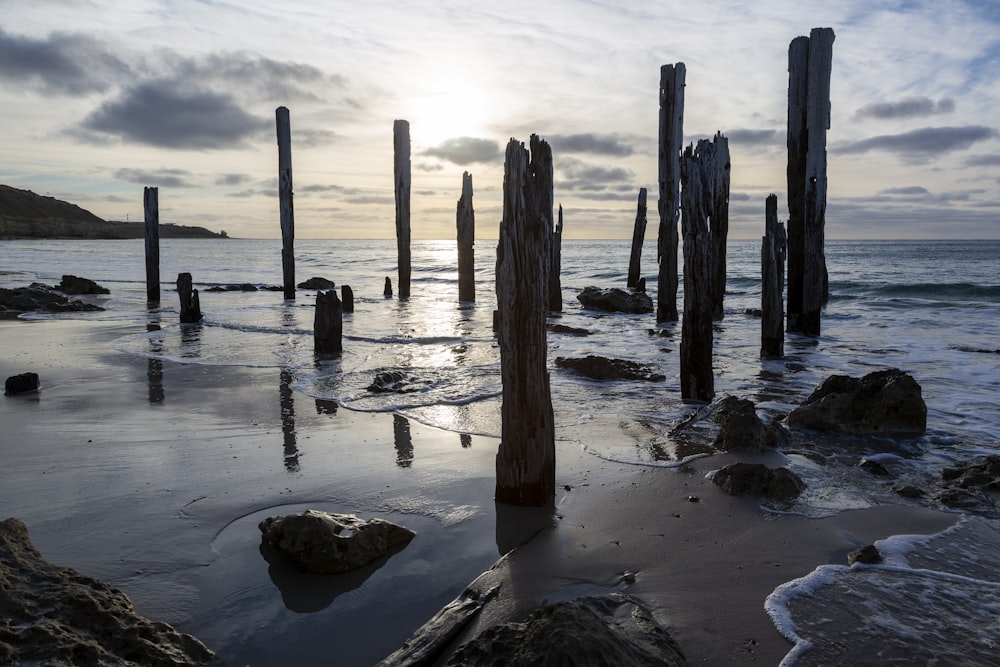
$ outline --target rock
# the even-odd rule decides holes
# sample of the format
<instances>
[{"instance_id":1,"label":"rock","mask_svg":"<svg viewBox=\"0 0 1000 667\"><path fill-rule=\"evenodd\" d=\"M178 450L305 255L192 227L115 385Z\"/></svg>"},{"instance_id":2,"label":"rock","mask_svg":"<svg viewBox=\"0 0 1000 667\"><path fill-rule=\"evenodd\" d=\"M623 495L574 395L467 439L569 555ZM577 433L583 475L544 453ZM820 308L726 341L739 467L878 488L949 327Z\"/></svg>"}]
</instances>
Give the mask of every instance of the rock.
<instances>
[{"instance_id":1,"label":"rock","mask_svg":"<svg viewBox=\"0 0 1000 667\"><path fill-rule=\"evenodd\" d=\"M867 459L862 459L857 466L874 475L879 476L889 476L890 472L881 464L875 461Z\"/></svg>"},{"instance_id":2,"label":"rock","mask_svg":"<svg viewBox=\"0 0 1000 667\"><path fill-rule=\"evenodd\" d=\"M103 308L77 300L71 300L64 294L40 283L34 283L27 287L11 289L0 288L0 312L4 311L17 313L35 311L60 312L80 312L103 311Z\"/></svg>"},{"instance_id":3,"label":"rock","mask_svg":"<svg viewBox=\"0 0 1000 667\"><path fill-rule=\"evenodd\" d=\"M554 364L560 368L570 368L594 380L628 379L651 381L662 381L666 379L664 374L656 372L652 367L627 360L607 358L593 355L582 358L557 357Z\"/></svg>"},{"instance_id":4,"label":"rock","mask_svg":"<svg viewBox=\"0 0 1000 667\"><path fill-rule=\"evenodd\" d=\"M38 374L33 372L28 372L8 377L5 382L5 395L10 395L35 392L39 391L40 382Z\"/></svg>"},{"instance_id":5,"label":"rock","mask_svg":"<svg viewBox=\"0 0 1000 667\"><path fill-rule=\"evenodd\" d=\"M976 488L991 491L1000 491L1000 455L992 455L960 467L947 468L942 471L942 477L944 481L963 489Z\"/></svg>"},{"instance_id":6,"label":"rock","mask_svg":"<svg viewBox=\"0 0 1000 667\"><path fill-rule=\"evenodd\" d=\"M301 289L320 290L331 289L335 288L335 282L321 277L313 277L298 284L297 287Z\"/></svg>"},{"instance_id":7,"label":"rock","mask_svg":"<svg viewBox=\"0 0 1000 667\"><path fill-rule=\"evenodd\" d=\"M788 426L833 431L850 435L889 434L920 434L926 431L927 408L922 398L920 386L911 376L897 369L889 369L868 374L860 379L842 375L829 377L797 408L787 416Z\"/></svg>"},{"instance_id":8,"label":"rock","mask_svg":"<svg viewBox=\"0 0 1000 667\"><path fill-rule=\"evenodd\" d=\"M371 392L382 393L392 392L393 393L410 393L419 391L432 382L425 380L420 380L412 376L409 376L401 371L382 371L377 374L372 383L366 389Z\"/></svg>"},{"instance_id":9,"label":"rock","mask_svg":"<svg viewBox=\"0 0 1000 667\"><path fill-rule=\"evenodd\" d=\"M406 528L378 518L366 521L350 514L336 514L312 510L308 510L300 514L266 518L258 524L262 535L262 544L272 546L285 555L296 568L306 572L325 574L346 572L363 566L386 555L394 548L405 545L415 536L415 532Z\"/></svg>"},{"instance_id":10,"label":"rock","mask_svg":"<svg viewBox=\"0 0 1000 667\"><path fill-rule=\"evenodd\" d=\"M552 332L566 335L581 336L589 336L592 332L586 329L568 326L569 325L553 324L548 328Z\"/></svg>"},{"instance_id":11,"label":"rock","mask_svg":"<svg viewBox=\"0 0 1000 667\"><path fill-rule=\"evenodd\" d=\"M786 440L786 434L778 424L767 425L757 416L754 404L750 401L733 396L726 396L717 403L713 419L720 427L713 446L723 451L742 450L760 451L777 446Z\"/></svg>"},{"instance_id":12,"label":"rock","mask_svg":"<svg viewBox=\"0 0 1000 667\"><path fill-rule=\"evenodd\" d=\"M71 275L63 275L60 283L53 288L66 294L83 295L110 294L110 290L101 286L92 280Z\"/></svg>"},{"instance_id":13,"label":"rock","mask_svg":"<svg viewBox=\"0 0 1000 667\"><path fill-rule=\"evenodd\" d=\"M649 313L653 311L652 299L644 292L630 292L616 288L604 289L593 286L587 286L578 296L579 301L587 308L611 312L638 313Z\"/></svg>"},{"instance_id":14,"label":"rock","mask_svg":"<svg viewBox=\"0 0 1000 667\"><path fill-rule=\"evenodd\" d=\"M883 561L882 556L874 545L867 545L854 550L847 555L849 565L853 565L857 562L865 564L877 564Z\"/></svg>"},{"instance_id":15,"label":"rock","mask_svg":"<svg viewBox=\"0 0 1000 667\"><path fill-rule=\"evenodd\" d=\"M787 499L797 497L806 487L799 477L786 468L771 469L762 464L753 464L740 462L728 465L717 471L711 480L730 495L749 494L758 495L776 499Z\"/></svg>"},{"instance_id":16,"label":"rock","mask_svg":"<svg viewBox=\"0 0 1000 667\"><path fill-rule=\"evenodd\" d=\"M935 495L934 499L943 504L955 509L976 510L986 509L991 505L978 492L957 488L943 490Z\"/></svg>"},{"instance_id":17,"label":"rock","mask_svg":"<svg viewBox=\"0 0 1000 667\"><path fill-rule=\"evenodd\" d=\"M146 665L159 667L206 664L214 658L213 653L194 637L180 633L166 623L152 621L136 614L130 600L121 592L107 584L69 569L48 564L31 543L26 526L20 520L11 518L0 523L0 664L87 665Z\"/></svg>"},{"instance_id":18,"label":"rock","mask_svg":"<svg viewBox=\"0 0 1000 667\"><path fill-rule=\"evenodd\" d=\"M638 598L616 593L539 606L520 622L510 622L489 628L459 648L446 663L449 667L519 665L573 665L578 667L614 665L679 667L688 664L676 642Z\"/></svg>"},{"instance_id":19,"label":"rock","mask_svg":"<svg viewBox=\"0 0 1000 667\"><path fill-rule=\"evenodd\" d=\"M891 489L902 497L914 499L923 497L924 493L920 488L912 485L902 485L900 486L895 486Z\"/></svg>"}]
</instances>

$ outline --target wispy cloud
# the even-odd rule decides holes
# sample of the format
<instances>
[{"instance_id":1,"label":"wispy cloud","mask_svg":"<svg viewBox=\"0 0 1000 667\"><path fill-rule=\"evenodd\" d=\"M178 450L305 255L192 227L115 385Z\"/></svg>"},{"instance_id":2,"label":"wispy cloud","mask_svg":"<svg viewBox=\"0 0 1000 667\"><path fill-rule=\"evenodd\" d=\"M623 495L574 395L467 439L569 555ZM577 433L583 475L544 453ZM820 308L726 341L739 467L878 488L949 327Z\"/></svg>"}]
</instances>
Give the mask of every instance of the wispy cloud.
<instances>
[{"instance_id":1,"label":"wispy cloud","mask_svg":"<svg viewBox=\"0 0 1000 667\"><path fill-rule=\"evenodd\" d=\"M545 138L552 148L554 153L581 153L621 157L627 157L636 152L633 146L617 134L604 135L591 133L580 133L578 134L560 134L550 135Z\"/></svg>"},{"instance_id":2,"label":"wispy cloud","mask_svg":"<svg viewBox=\"0 0 1000 667\"><path fill-rule=\"evenodd\" d=\"M880 190L877 194L879 195L900 196L917 196L930 194L928 190L921 186L908 186L904 187L897 187Z\"/></svg>"},{"instance_id":3,"label":"wispy cloud","mask_svg":"<svg viewBox=\"0 0 1000 667\"><path fill-rule=\"evenodd\" d=\"M124 168L117 170L114 174L115 179L146 186L182 188L196 187L200 185L193 179L191 172L179 169L165 169L151 170Z\"/></svg>"},{"instance_id":4,"label":"wispy cloud","mask_svg":"<svg viewBox=\"0 0 1000 667\"><path fill-rule=\"evenodd\" d=\"M488 139L469 137L459 137L445 140L436 146L424 150L421 154L427 156L439 158L461 166L477 163L495 162L501 159L500 147L497 141Z\"/></svg>"},{"instance_id":5,"label":"wispy cloud","mask_svg":"<svg viewBox=\"0 0 1000 667\"><path fill-rule=\"evenodd\" d=\"M835 147L831 150L843 154L858 154L876 151L883 151L899 155L920 156L928 156L966 149L974 145L998 137L997 131L989 127L977 125L953 127L928 127L892 135L880 135Z\"/></svg>"},{"instance_id":6,"label":"wispy cloud","mask_svg":"<svg viewBox=\"0 0 1000 667\"><path fill-rule=\"evenodd\" d=\"M942 98L936 101L926 97L911 97L892 102L881 102L869 104L857 109L854 115L854 119L861 120L870 119L889 120L922 117L951 113L955 111L956 105L952 98Z\"/></svg>"},{"instance_id":7,"label":"wispy cloud","mask_svg":"<svg viewBox=\"0 0 1000 667\"><path fill-rule=\"evenodd\" d=\"M72 96L82 96L109 91L115 82L132 74L128 65L116 56L98 40L82 34L54 33L43 39L13 35L0 28L0 84L26 85L42 93Z\"/></svg>"}]
</instances>

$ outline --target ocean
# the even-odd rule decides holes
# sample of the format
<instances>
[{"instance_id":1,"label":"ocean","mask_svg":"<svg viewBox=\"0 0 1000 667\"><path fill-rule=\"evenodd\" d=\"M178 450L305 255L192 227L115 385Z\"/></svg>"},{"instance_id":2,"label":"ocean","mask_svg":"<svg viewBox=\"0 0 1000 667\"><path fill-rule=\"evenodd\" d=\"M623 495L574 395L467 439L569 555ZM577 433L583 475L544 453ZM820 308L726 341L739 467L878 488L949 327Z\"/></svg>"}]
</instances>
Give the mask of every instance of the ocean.
<instances>
[{"instance_id":1,"label":"ocean","mask_svg":"<svg viewBox=\"0 0 1000 667\"><path fill-rule=\"evenodd\" d=\"M282 278L280 240L161 240L162 305L146 309L143 241L3 241L0 245L0 287L58 283L64 273L89 278L112 290L109 296L89 298L106 309L100 313L28 314L28 318L74 318L134 323L136 331L113 342L113 349L155 362L280 368L288 390L350 411L391 413L457 434L500 437L500 358L493 334L495 241L479 241L476 251L476 302L457 302L457 247L454 241L415 241L412 247L412 295L408 300L382 296L385 277L397 282L395 240L296 241L296 281L318 275L353 288L356 311L344 315L344 354L336 358L314 356L312 334L314 291L300 289L296 301L284 301L280 291L210 291L213 286L279 286ZM878 369L901 368L918 380L928 407L928 433L918 439L799 440L785 452L788 466L806 481L809 489L794 503L762 504L762 511L820 517L886 503L917 503L946 510L931 493L944 468L1000 451L1000 335L1000 241L827 241L830 294L818 339L787 333L784 359L760 360L760 242L730 241L724 318L715 325L715 393L752 399L764 420L780 419L832 373L859 376ZM783 664L842 664L844 645L887 645L886 660L926 655L926 664L976 664L1000 645L1000 578L996 564L1000 515L987 509L964 519L951 533L930 538L894 537L883 546L891 556L883 567L824 565L805 578L786 583L766 601L778 630L798 645ZM589 335L549 332L550 376L558 442L610 461L653 467L676 467L693 457L711 457L712 447L675 443L669 432L701 406L679 398L680 324L657 325L654 316L601 313L583 309L575 296L587 285L625 288L630 241L562 241L563 312L550 321L588 331ZM667 378L661 382L590 380L554 366L553 359L590 354L626 359L651 366ZM180 325L173 279L180 272L191 272L205 318L200 325ZM862 456L892 466L896 482L930 490L923 498L905 499L855 465ZM380 371L404 372L411 392L375 394L367 388ZM655 244L646 243L642 273L656 302ZM864 598L865 615L833 614L836 600Z\"/></svg>"}]
</instances>

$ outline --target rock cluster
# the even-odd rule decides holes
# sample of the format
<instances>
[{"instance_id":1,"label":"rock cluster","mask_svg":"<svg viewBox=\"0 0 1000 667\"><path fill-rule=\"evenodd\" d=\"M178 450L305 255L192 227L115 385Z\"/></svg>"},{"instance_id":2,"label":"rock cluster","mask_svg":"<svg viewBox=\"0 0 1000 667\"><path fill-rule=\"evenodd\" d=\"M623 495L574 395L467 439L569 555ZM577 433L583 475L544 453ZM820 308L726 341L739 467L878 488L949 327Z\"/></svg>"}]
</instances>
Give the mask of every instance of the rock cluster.
<instances>
[{"instance_id":1,"label":"rock cluster","mask_svg":"<svg viewBox=\"0 0 1000 667\"><path fill-rule=\"evenodd\" d=\"M578 296L579 301L586 308L610 312L639 313L649 313L653 311L652 299L644 292L633 292L615 288L606 289L588 285Z\"/></svg>"},{"instance_id":2,"label":"rock cluster","mask_svg":"<svg viewBox=\"0 0 1000 667\"><path fill-rule=\"evenodd\" d=\"M415 392L425 388L432 383L431 381L418 379L401 371L382 371L377 373L372 382L366 389L371 392L378 393L397 393L402 394Z\"/></svg>"},{"instance_id":3,"label":"rock cluster","mask_svg":"<svg viewBox=\"0 0 1000 667\"><path fill-rule=\"evenodd\" d=\"M71 300L66 294L39 283L34 283L29 286L14 289L0 288L0 312L17 313L36 311L59 312L77 312L100 311L105 310L98 306L77 300Z\"/></svg>"},{"instance_id":4,"label":"rock cluster","mask_svg":"<svg viewBox=\"0 0 1000 667\"><path fill-rule=\"evenodd\" d=\"M627 360L609 358L593 355L581 358L556 357L555 365L560 368L570 368L594 380L631 379L660 382L666 379L664 374L658 372L650 366Z\"/></svg>"}]
</instances>

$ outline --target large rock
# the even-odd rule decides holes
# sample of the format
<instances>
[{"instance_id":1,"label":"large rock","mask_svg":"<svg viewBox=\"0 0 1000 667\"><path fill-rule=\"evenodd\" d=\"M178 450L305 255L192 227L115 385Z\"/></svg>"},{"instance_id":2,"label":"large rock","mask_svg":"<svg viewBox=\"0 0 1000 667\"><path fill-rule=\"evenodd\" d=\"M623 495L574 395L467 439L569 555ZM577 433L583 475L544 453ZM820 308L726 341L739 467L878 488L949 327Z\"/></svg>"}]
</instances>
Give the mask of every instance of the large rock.
<instances>
[{"instance_id":1,"label":"large rock","mask_svg":"<svg viewBox=\"0 0 1000 667\"><path fill-rule=\"evenodd\" d=\"M110 294L110 290L101 286L92 280L72 275L63 275L60 283L53 288L66 294L83 295Z\"/></svg>"},{"instance_id":2,"label":"large rock","mask_svg":"<svg viewBox=\"0 0 1000 667\"><path fill-rule=\"evenodd\" d=\"M726 396L718 402L713 417L714 422L720 426L713 446L723 451L743 450L760 451L780 445L785 439L785 433L778 424L765 424L757 415L755 407L751 401L733 396Z\"/></svg>"},{"instance_id":3,"label":"large rock","mask_svg":"<svg viewBox=\"0 0 1000 667\"><path fill-rule=\"evenodd\" d=\"M265 518L259 525L263 543L274 547L288 558L295 567L303 571L323 574L340 573L359 568L385 555L394 548L408 544L415 535L414 531L378 518L363 520L354 515L329 513L313 510L308 510L299 514Z\"/></svg>"},{"instance_id":4,"label":"large rock","mask_svg":"<svg viewBox=\"0 0 1000 667\"><path fill-rule=\"evenodd\" d=\"M11 518L0 523L0 665L103 665L112 666L143 665L168 667L207 664L214 654L193 636L179 633L166 623L152 621L136 614L130 601L123 593L103 582L83 575L69 568L55 566L46 562L30 541L26 526L20 520Z\"/></svg>"},{"instance_id":5,"label":"large rock","mask_svg":"<svg viewBox=\"0 0 1000 667\"><path fill-rule=\"evenodd\" d=\"M648 609L636 598L618 593L582 598L573 601L544 605L531 612L523 621L506 623L487 629L458 649L447 662L449 666L572 665L580 667L618 665L641 666L682 666L688 664L676 642L664 628L657 623Z\"/></svg>"},{"instance_id":6,"label":"large rock","mask_svg":"<svg viewBox=\"0 0 1000 667\"><path fill-rule=\"evenodd\" d=\"M312 277L298 284L297 287L302 289L321 290L331 289L335 288L335 282L322 277Z\"/></svg>"},{"instance_id":7,"label":"large rock","mask_svg":"<svg viewBox=\"0 0 1000 667\"><path fill-rule=\"evenodd\" d=\"M628 360L614 359L593 355L581 358L556 357L555 362L556 367L572 369L592 379L600 380L619 379L631 379L651 381L665 381L665 375L656 371L652 367Z\"/></svg>"},{"instance_id":8,"label":"large rock","mask_svg":"<svg viewBox=\"0 0 1000 667\"><path fill-rule=\"evenodd\" d=\"M796 497L806 488L804 482L794 473L785 468L771 469L764 465L739 462L725 466L716 472L712 478L712 482L731 495L752 494L782 500Z\"/></svg>"},{"instance_id":9,"label":"large rock","mask_svg":"<svg viewBox=\"0 0 1000 667\"><path fill-rule=\"evenodd\" d=\"M17 375L8 377L5 382L5 395L14 395L16 394L38 392L40 386L40 382L38 374L33 372L27 372Z\"/></svg>"},{"instance_id":10,"label":"large rock","mask_svg":"<svg viewBox=\"0 0 1000 667\"><path fill-rule=\"evenodd\" d=\"M859 379L841 375L829 377L797 408L790 413L786 420L789 426L831 431L853 435L886 434L920 434L926 431L927 409L921 394L921 386L910 376L896 368L871 373Z\"/></svg>"},{"instance_id":11,"label":"large rock","mask_svg":"<svg viewBox=\"0 0 1000 667\"><path fill-rule=\"evenodd\" d=\"M990 491L1000 491L1000 455L991 455L973 462L949 468L945 468L942 472L942 478L945 482L963 489L975 488Z\"/></svg>"},{"instance_id":12,"label":"large rock","mask_svg":"<svg viewBox=\"0 0 1000 667\"><path fill-rule=\"evenodd\" d=\"M403 394L415 392L425 389L429 385L433 383L429 380L422 380L418 378L401 371L390 370L377 373L372 382L366 389L371 392L378 393L396 393Z\"/></svg>"},{"instance_id":13,"label":"large rock","mask_svg":"<svg viewBox=\"0 0 1000 667\"><path fill-rule=\"evenodd\" d=\"M649 313L653 311L652 299L644 292L631 292L616 288L605 289L594 286L587 286L578 296L579 301L587 308L611 312L638 313Z\"/></svg>"},{"instance_id":14,"label":"large rock","mask_svg":"<svg viewBox=\"0 0 1000 667\"><path fill-rule=\"evenodd\" d=\"M39 283L34 283L30 286L12 289L0 288L0 312L18 313L36 311L61 312L76 312L99 311L105 310L98 306L71 299L61 292Z\"/></svg>"}]
</instances>

